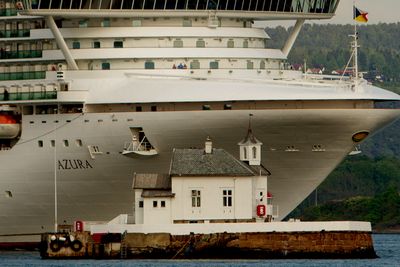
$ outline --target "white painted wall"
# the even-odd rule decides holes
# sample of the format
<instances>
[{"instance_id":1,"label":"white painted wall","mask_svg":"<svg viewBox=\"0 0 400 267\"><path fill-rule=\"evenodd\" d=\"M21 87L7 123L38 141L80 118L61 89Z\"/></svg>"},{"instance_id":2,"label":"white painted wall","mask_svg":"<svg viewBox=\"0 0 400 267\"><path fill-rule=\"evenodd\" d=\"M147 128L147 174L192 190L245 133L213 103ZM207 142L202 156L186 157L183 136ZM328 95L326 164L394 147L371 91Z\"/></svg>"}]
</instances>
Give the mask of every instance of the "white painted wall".
<instances>
[{"instance_id":1,"label":"white painted wall","mask_svg":"<svg viewBox=\"0 0 400 267\"><path fill-rule=\"evenodd\" d=\"M175 197L172 201L172 220L200 220L223 219L252 219L252 177L173 177L172 182L172 192L175 193ZM201 207L192 208L192 190L201 190ZM223 207L223 190L232 190L232 207Z\"/></svg>"},{"instance_id":2,"label":"white painted wall","mask_svg":"<svg viewBox=\"0 0 400 267\"><path fill-rule=\"evenodd\" d=\"M144 201L144 211L143 224L148 225L152 225L157 224L155 225L166 224L170 224L172 223L171 216L171 202L170 198L145 198ZM163 200L165 203L165 207L161 207L161 203ZM153 202L157 202L157 207L153 207Z\"/></svg>"}]
</instances>

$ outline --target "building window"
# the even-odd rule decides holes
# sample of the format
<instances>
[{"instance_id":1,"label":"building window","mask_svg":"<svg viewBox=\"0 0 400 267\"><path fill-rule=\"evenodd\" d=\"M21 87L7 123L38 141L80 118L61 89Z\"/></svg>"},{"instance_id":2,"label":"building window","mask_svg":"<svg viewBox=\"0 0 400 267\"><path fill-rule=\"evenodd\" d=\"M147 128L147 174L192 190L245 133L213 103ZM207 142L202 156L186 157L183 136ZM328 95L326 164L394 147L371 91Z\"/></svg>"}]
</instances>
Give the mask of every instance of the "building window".
<instances>
[{"instance_id":1,"label":"building window","mask_svg":"<svg viewBox=\"0 0 400 267\"><path fill-rule=\"evenodd\" d=\"M153 206L155 209L158 205L158 201L153 201Z\"/></svg>"},{"instance_id":2,"label":"building window","mask_svg":"<svg viewBox=\"0 0 400 267\"><path fill-rule=\"evenodd\" d=\"M256 159L257 157L257 148L255 147L252 148L253 155L253 159Z\"/></svg>"},{"instance_id":3,"label":"building window","mask_svg":"<svg viewBox=\"0 0 400 267\"><path fill-rule=\"evenodd\" d=\"M219 62L217 61L213 61L211 62L210 63L210 69L218 69L219 67Z\"/></svg>"},{"instance_id":4,"label":"building window","mask_svg":"<svg viewBox=\"0 0 400 267\"><path fill-rule=\"evenodd\" d=\"M152 61L146 61L145 64L145 69L155 69L155 63Z\"/></svg>"},{"instance_id":5,"label":"building window","mask_svg":"<svg viewBox=\"0 0 400 267\"><path fill-rule=\"evenodd\" d=\"M55 147L55 140L51 140L51 147Z\"/></svg>"},{"instance_id":6,"label":"building window","mask_svg":"<svg viewBox=\"0 0 400 267\"><path fill-rule=\"evenodd\" d=\"M123 48L123 41L114 41L114 48Z\"/></svg>"},{"instance_id":7,"label":"building window","mask_svg":"<svg viewBox=\"0 0 400 267\"><path fill-rule=\"evenodd\" d=\"M41 140L38 141L38 146L41 147L43 147L43 141Z\"/></svg>"},{"instance_id":8,"label":"building window","mask_svg":"<svg viewBox=\"0 0 400 267\"><path fill-rule=\"evenodd\" d=\"M110 70L110 63L108 62L103 62L102 65L102 70Z\"/></svg>"},{"instance_id":9,"label":"building window","mask_svg":"<svg viewBox=\"0 0 400 267\"><path fill-rule=\"evenodd\" d=\"M76 140L76 144L78 147L82 147L83 143L82 145L82 140L80 139L78 139Z\"/></svg>"},{"instance_id":10,"label":"building window","mask_svg":"<svg viewBox=\"0 0 400 267\"><path fill-rule=\"evenodd\" d=\"M65 147L69 147L69 141L67 140L63 140L64 146Z\"/></svg>"},{"instance_id":11,"label":"building window","mask_svg":"<svg viewBox=\"0 0 400 267\"><path fill-rule=\"evenodd\" d=\"M243 149L244 156L243 154L245 160L246 158L247 160L247 149L245 146Z\"/></svg>"},{"instance_id":12,"label":"building window","mask_svg":"<svg viewBox=\"0 0 400 267\"><path fill-rule=\"evenodd\" d=\"M144 206L144 202L143 201L139 201L138 206L139 204L139 208L143 208Z\"/></svg>"},{"instance_id":13,"label":"building window","mask_svg":"<svg viewBox=\"0 0 400 267\"><path fill-rule=\"evenodd\" d=\"M200 48L204 48L205 46L205 41L200 39L201 40L197 40L196 45L196 47Z\"/></svg>"},{"instance_id":14,"label":"building window","mask_svg":"<svg viewBox=\"0 0 400 267\"><path fill-rule=\"evenodd\" d=\"M72 44L72 48L75 49L80 49L80 42L78 41L74 41Z\"/></svg>"},{"instance_id":15,"label":"building window","mask_svg":"<svg viewBox=\"0 0 400 267\"><path fill-rule=\"evenodd\" d=\"M165 201L161 201L161 205L160 203L161 207L165 208L166 206L166 202Z\"/></svg>"},{"instance_id":16,"label":"building window","mask_svg":"<svg viewBox=\"0 0 400 267\"><path fill-rule=\"evenodd\" d=\"M232 194L232 190L223 190L223 206L226 207L232 207L232 198L233 198Z\"/></svg>"},{"instance_id":17,"label":"building window","mask_svg":"<svg viewBox=\"0 0 400 267\"><path fill-rule=\"evenodd\" d=\"M100 41L94 41L93 44L93 48L101 48L101 44Z\"/></svg>"},{"instance_id":18,"label":"building window","mask_svg":"<svg viewBox=\"0 0 400 267\"><path fill-rule=\"evenodd\" d=\"M193 190L191 191L192 195L192 207L201 207L201 191L199 190Z\"/></svg>"}]
</instances>

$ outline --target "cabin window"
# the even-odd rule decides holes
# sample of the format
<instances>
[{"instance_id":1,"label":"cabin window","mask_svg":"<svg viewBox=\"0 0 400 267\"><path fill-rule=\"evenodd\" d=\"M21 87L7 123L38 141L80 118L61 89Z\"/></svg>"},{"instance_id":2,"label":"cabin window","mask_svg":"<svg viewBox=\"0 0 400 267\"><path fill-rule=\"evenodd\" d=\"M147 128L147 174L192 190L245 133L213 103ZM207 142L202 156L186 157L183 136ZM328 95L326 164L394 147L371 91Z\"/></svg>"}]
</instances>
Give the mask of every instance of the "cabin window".
<instances>
[{"instance_id":1,"label":"cabin window","mask_svg":"<svg viewBox=\"0 0 400 267\"><path fill-rule=\"evenodd\" d=\"M174 47L177 48L182 48L183 46L183 41L178 39L179 40L175 40L173 44Z\"/></svg>"},{"instance_id":2,"label":"cabin window","mask_svg":"<svg viewBox=\"0 0 400 267\"><path fill-rule=\"evenodd\" d=\"M136 106L136 112L142 112L142 106Z\"/></svg>"},{"instance_id":3,"label":"cabin window","mask_svg":"<svg viewBox=\"0 0 400 267\"><path fill-rule=\"evenodd\" d=\"M205 41L203 40L197 40L196 43L196 47L200 48L204 48L205 46Z\"/></svg>"},{"instance_id":4,"label":"cabin window","mask_svg":"<svg viewBox=\"0 0 400 267\"><path fill-rule=\"evenodd\" d=\"M227 47L230 48L234 48L234 41L233 40L229 40L227 43Z\"/></svg>"},{"instance_id":5,"label":"cabin window","mask_svg":"<svg viewBox=\"0 0 400 267\"><path fill-rule=\"evenodd\" d=\"M80 21L79 22L79 28L87 28L88 26L88 24L86 20L82 20Z\"/></svg>"},{"instance_id":6,"label":"cabin window","mask_svg":"<svg viewBox=\"0 0 400 267\"><path fill-rule=\"evenodd\" d=\"M243 43L243 48L248 48L249 44L248 40L244 40Z\"/></svg>"},{"instance_id":7,"label":"cabin window","mask_svg":"<svg viewBox=\"0 0 400 267\"><path fill-rule=\"evenodd\" d=\"M72 48L75 49L80 49L80 42L78 41L74 41L72 45Z\"/></svg>"},{"instance_id":8,"label":"cabin window","mask_svg":"<svg viewBox=\"0 0 400 267\"><path fill-rule=\"evenodd\" d=\"M190 64L190 68L193 69L200 69L200 62L196 60L192 61Z\"/></svg>"},{"instance_id":9,"label":"cabin window","mask_svg":"<svg viewBox=\"0 0 400 267\"><path fill-rule=\"evenodd\" d=\"M123 48L123 41L114 41L114 48Z\"/></svg>"},{"instance_id":10,"label":"cabin window","mask_svg":"<svg viewBox=\"0 0 400 267\"><path fill-rule=\"evenodd\" d=\"M97 48L95 49L100 48L101 48L101 44L100 41L94 41L93 44L93 48Z\"/></svg>"},{"instance_id":11,"label":"cabin window","mask_svg":"<svg viewBox=\"0 0 400 267\"><path fill-rule=\"evenodd\" d=\"M151 106L151 110L152 112L156 112L157 110L157 106Z\"/></svg>"},{"instance_id":12,"label":"cabin window","mask_svg":"<svg viewBox=\"0 0 400 267\"><path fill-rule=\"evenodd\" d=\"M166 202L165 201L161 201L160 206L164 208L166 207Z\"/></svg>"},{"instance_id":13,"label":"cabin window","mask_svg":"<svg viewBox=\"0 0 400 267\"><path fill-rule=\"evenodd\" d=\"M145 64L145 69L155 69L155 63L152 61L146 61Z\"/></svg>"},{"instance_id":14,"label":"cabin window","mask_svg":"<svg viewBox=\"0 0 400 267\"><path fill-rule=\"evenodd\" d=\"M265 69L266 67L265 61L263 59L260 63L260 69Z\"/></svg>"},{"instance_id":15,"label":"cabin window","mask_svg":"<svg viewBox=\"0 0 400 267\"><path fill-rule=\"evenodd\" d=\"M247 69L254 69L254 63L251 61L247 61Z\"/></svg>"},{"instance_id":16,"label":"cabin window","mask_svg":"<svg viewBox=\"0 0 400 267\"><path fill-rule=\"evenodd\" d=\"M191 190L192 198L192 207L201 207L201 191L199 190Z\"/></svg>"},{"instance_id":17,"label":"cabin window","mask_svg":"<svg viewBox=\"0 0 400 267\"><path fill-rule=\"evenodd\" d=\"M211 106L209 105L203 105L202 108L204 110L211 110Z\"/></svg>"},{"instance_id":18,"label":"cabin window","mask_svg":"<svg viewBox=\"0 0 400 267\"><path fill-rule=\"evenodd\" d=\"M133 20L132 23L132 27L141 27L142 25L142 24L141 20Z\"/></svg>"},{"instance_id":19,"label":"cabin window","mask_svg":"<svg viewBox=\"0 0 400 267\"><path fill-rule=\"evenodd\" d=\"M155 209L158 205L158 201L153 201L153 206Z\"/></svg>"},{"instance_id":20,"label":"cabin window","mask_svg":"<svg viewBox=\"0 0 400 267\"><path fill-rule=\"evenodd\" d=\"M138 208L143 208L144 206L144 202L143 201L139 201L138 206L140 207Z\"/></svg>"},{"instance_id":21,"label":"cabin window","mask_svg":"<svg viewBox=\"0 0 400 267\"><path fill-rule=\"evenodd\" d=\"M210 61L209 67L210 65L210 69L218 69L219 67L219 62L217 61L212 61L211 63Z\"/></svg>"},{"instance_id":22,"label":"cabin window","mask_svg":"<svg viewBox=\"0 0 400 267\"><path fill-rule=\"evenodd\" d=\"M108 62L103 62L102 65L102 70L110 70L110 63Z\"/></svg>"},{"instance_id":23,"label":"cabin window","mask_svg":"<svg viewBox=\"0 0 400 267\"><path fill-rule=\"evenodd\" d=\"M110 19L104 19L101 23L101 27L110 27Z\"/></svg>"},{"instance_id":24,"label":"cabin window","mask_svg":"<svg viewBox=\"0 0 400 267\"><path fill-rule=\"evenodd\" d=\"M233 205L233 197L232 190L223 190L223 206L226 207L232 207Z\"/></svg>"},{"instance_id":25,"label":"cabin window","mask_svg":"<svg viewBox=\"0 0 400 267\"><path fill-rule=\"evenodd\" d=\"M224 106L224 110L231 110L232 109L232 105L230 104L225 104Z\"/></svg>"},{"instance_id":26,"label":"cabin window","mask_svg":"<svg viewBox=\"0 0 400 267\"><path fill-rule=\"evenodd\" d=\"M23 109L23 114L26 115L33 115L34 111L33 106L24 106Z\"/></svg>"},{"instance_id":27,"label":"cabin window","mask_svg":"<svg viewBox=\"0 0 400 267\"><path fill-rule=\"evenodd\" d=\"M184 19L183 22L182 26L185 27L192 27L192 21L188 19Z\"/></svg>"}]
</instances>

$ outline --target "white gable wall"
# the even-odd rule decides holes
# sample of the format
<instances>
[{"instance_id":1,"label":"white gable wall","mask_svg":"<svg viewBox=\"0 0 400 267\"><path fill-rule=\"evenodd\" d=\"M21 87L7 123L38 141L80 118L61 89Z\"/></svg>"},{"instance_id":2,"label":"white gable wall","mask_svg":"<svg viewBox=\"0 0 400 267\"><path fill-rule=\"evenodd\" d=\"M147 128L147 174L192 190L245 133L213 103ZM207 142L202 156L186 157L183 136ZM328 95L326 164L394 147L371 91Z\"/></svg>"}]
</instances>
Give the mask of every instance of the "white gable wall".
<instances>
[{"instance_id":1,"label":"white gable wall","mask_svg":"<svg viewBox=\"0 0 400 267\"><path fill-rule=\"evenodd\" d=\"M172 177L172 193L176 194L172 201L172 220L207 220L230 219L252 219L253 193L252 177ZM201 207L192 207L192 190L199 190L201 193ZM231 190L232 194L232 206L223 206L223 190Z\"/></svg>"},{"instance_id":2,"label":"white gable wall","mask_svg":"<svg viewBox=\"0 0 400 267\"><path fill-rule=\"evenodd\" d=\"M135 220L135 224L143 224L144 210L143 208L139 207L141 201L143 201L143 198L141 197L143 190L141 189L136 189L134 190L135 196L134 208Z\"/></svg>"}]
</instances>

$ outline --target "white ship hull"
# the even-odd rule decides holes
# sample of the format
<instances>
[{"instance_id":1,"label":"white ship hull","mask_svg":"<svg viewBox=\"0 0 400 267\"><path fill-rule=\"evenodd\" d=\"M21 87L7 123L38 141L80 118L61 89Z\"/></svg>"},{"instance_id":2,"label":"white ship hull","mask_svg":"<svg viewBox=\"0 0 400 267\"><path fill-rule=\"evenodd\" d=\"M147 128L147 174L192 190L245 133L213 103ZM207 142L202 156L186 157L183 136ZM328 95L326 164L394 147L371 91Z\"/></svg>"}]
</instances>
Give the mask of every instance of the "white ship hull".
<instances>
[{"instance_id":1,"label":"white ship hull","mask_svg":"<svg viewBox=\"0 0 400 267\"><path fill-rule=\"evenodd\" d=\"M0 151L1 191L12 191L12 198L0 197L1 214L0 227L0 234L21 233L34 233L54 230L54 183L55 163L57 167L58 191L58 220L60 224L71 224L76 220L96 220L106 221L122 213L132 214L133 210L132 176L134 172L168 172L171 150L175 147L201 147L206 136L212 136L216 147L223 147L236 156L238 148L236 144L246 131L249 113L255 114L253 129L259 139L263 141L263 163L272 173L269 183L269 188L274 194L274 202L279 208L280 220L284 217L304 199L335 167L353 147L351 136L359 130L375 130L396 118L400 112L396 110L273 110L209 111L146 113L140 113L24 116L24 133L19 144L9 151ZM125 141L129 141L132 136L128 128L134 126L142 126L150 141L160 151L158 156L150 158L129 158L121 155ZM61 122L68 119L72 121L57 131L57 136L50 130L55 126L50 123L42 124L43 120L51 121L56 117ZM100 145L103 154L91 158L86 145ZM54 160L54 149L50 147L50 140L56 139L58 145L56 152L57 164ZM324 144L325 152L313 152L312 147L316 144ZM44 148L38 148L37 138L29 140L34 136L39 136L44 142ZM288 144L295 146L299 150L291 152L285 151ZM76 139L81 139L84 145L78 148L72 142ZM70 140L70 147L62 147L62 140ZM76 163L77 159L85 163L80 166ZM126 123L128 118L133 118L133 122ZM39 124L41 127L30 126ZM99 124L98 119L104 120ZM85 123L88 118L91 122Z\"/></svg>"}]
</instances>

